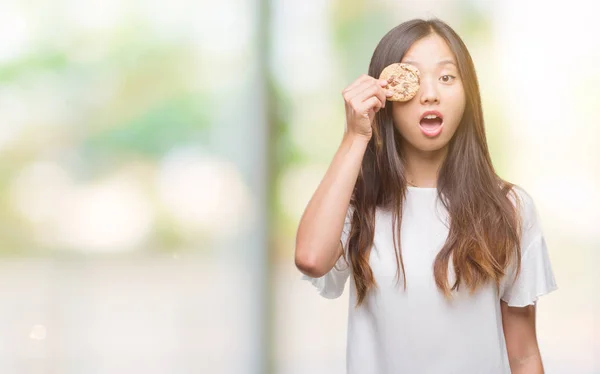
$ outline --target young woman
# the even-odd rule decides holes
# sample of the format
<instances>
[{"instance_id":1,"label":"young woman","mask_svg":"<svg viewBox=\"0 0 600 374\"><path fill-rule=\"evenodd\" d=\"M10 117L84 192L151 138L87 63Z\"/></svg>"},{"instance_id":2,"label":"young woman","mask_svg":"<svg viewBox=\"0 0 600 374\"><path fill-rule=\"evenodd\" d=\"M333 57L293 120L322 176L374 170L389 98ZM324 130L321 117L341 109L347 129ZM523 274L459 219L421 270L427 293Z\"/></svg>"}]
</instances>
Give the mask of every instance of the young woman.
<instances>
[{"instance_id":1,"label":"young woman","mask_svg":"<svg viewBox=\"0 0 600 374\"><path fill-rule=\"evenodd\" d=\"M412 20L396 27L384 36L374 51L367 75L359 77L343 91L348 128L327 172L303 214L297 233L295 253L295 265L325 298L338 298L350 278L350 297L347 340L347 373L352 374L388 373L399 374L457 374L544 373L536 337L535 312L537 298L557 288L539 220L531 197L522 189L501 179L494 170L487 146L477 78L470 54L460 37L446 24L438 20ZM415 97L406 102L387 101L386 82L376 79L387 65L398 62L409 63L420 70L420 87ZM375 140L373 128L381 141L380 146Z\"/></svg>"}]
</instances>

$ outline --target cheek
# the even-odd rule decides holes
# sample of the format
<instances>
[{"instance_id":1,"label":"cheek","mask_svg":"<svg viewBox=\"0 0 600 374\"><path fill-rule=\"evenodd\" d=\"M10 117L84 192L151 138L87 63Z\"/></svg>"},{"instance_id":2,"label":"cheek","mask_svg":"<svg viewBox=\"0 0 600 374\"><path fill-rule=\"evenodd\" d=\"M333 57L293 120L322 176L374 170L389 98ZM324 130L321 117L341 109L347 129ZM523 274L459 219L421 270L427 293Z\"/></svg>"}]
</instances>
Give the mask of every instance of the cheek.
<instances>
[{"instance_id":1,"label":"cheek","mask_svg":"<svg viewBox=\"0 0 600 374\"><path fill-rule=\"evenodd\" d=\"M408 126L408 124L415 115L411 113L417 113L419 108L414 108L413 102L415 101L411 100L411 101L403 103L398 102L394 102L392 110L392 116L396 127L399 128L404 126Z\"/></svg>"},{"instance_id":2,"label":"cheek","mask_svg":"<svg viewBox=\"0 0 600 374\"><path fill-rule=\"evenodd\" d=\"M458 89L454 92L448 97L449 108L451 111L454 118L459 122L462 117L466 104L466 98L463 90L461 86L460 89Z\"/></svg>"}]
</instances>

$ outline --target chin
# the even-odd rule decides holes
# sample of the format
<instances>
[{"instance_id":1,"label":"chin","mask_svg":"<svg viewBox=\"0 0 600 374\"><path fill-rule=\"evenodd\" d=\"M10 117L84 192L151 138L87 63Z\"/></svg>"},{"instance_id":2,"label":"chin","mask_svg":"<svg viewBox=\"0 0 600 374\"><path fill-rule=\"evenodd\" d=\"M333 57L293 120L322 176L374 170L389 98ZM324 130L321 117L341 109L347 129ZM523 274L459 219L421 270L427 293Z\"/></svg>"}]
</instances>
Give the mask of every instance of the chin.
<instances>
[{"instance_id":1,"label":"chin","mask_svg":"<svg viewBox=\"0 0 600 374\"><path fill-rule=\"evenodd\" d=\"M447 146L449 142L445 139L420 139L415 142L409 141L408 143L415 149L422 152L433 152L438 151L442 149Z\"/></svg>"},{"instance_id":2,"label":"chin","mask_svg":"<svg viewBox=\"0 0 600 374\"><path fill-rule=\"evenodd\" d=\"M433 152L438 151L444 148L447 144L448 143L442 143L440 142L439 144L433 143L427 144L423 144L415 148L423 152Z\"/></svg>"}]
</instances>

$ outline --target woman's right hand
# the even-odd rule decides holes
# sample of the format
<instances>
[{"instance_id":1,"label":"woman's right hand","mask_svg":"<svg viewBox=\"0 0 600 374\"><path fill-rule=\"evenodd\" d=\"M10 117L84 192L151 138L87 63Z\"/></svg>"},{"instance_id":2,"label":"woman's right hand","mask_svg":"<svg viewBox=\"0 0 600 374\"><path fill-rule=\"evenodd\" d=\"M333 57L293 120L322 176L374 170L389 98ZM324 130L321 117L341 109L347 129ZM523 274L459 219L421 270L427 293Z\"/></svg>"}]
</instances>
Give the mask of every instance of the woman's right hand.
<instances>
[{"instance_id":1,"label":"woman's right hand","mask_svg":"<svg viewBox=\"0 0 600 374\"><path fill-rule=\"evenodd\" d=\"M363 137L370 141L373 132L372 125L375 117L375 113L385 106L387 98L393 95L383 88L387 85L387 81L376 79L368 75L363 74L341 92L344 99L346 116L347 132L352 135Z\"/></svg>"}]
</instances>

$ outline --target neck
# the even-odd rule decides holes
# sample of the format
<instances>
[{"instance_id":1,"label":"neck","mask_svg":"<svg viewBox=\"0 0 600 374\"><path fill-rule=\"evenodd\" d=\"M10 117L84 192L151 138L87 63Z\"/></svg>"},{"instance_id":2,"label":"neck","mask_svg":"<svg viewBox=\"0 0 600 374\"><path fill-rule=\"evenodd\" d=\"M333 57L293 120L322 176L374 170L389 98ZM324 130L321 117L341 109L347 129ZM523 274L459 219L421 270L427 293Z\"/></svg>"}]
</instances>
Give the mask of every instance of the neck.
<instances>
[{"instance_id":1,"label":"neck","mask_svg":"<svg viewBox=\"0 0 600 374\"><path fill-rule=\"evenodd\" d=\"M438 174L447 153L447 146L435 151L425 151L419 150L411 146L407 142L403 142L403 157L405 169L405 176L409 185L420 187L436 187L437 185Z\"/></svg>"}]
</instances>

